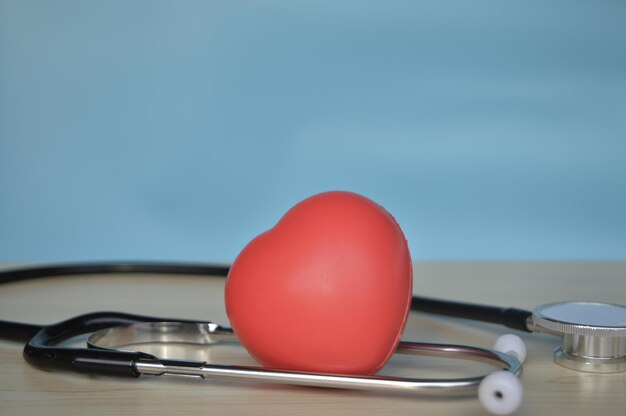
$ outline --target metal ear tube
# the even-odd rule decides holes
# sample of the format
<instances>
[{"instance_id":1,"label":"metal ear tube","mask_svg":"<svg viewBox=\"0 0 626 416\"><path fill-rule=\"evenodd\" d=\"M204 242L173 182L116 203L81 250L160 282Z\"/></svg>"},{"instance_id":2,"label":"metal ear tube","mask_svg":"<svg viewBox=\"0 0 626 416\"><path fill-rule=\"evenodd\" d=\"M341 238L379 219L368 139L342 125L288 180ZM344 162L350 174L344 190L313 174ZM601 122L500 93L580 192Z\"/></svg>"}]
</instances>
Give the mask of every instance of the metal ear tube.
<instances>
[{"instance_id":1,"label":"metal ear tube","mask_svg":"<svg viewBox=\"0 0 626 416\"><path fill-rule=\"evenodd\" d=\"M157 375L174 375L195 376L204 378L291 384L309 386L403 393L421 396L451 396L464 397L477 395L485 408L495 414L507 414L518 408L522 398L522 387L517 377L522 371L521 362L525 356L525 346L518 336L504 336L496 344L507 352L458 345L406 342L400 342L396 350L398 354L424 355L482 362L496 366L499 370L482 376L451 379L434 379L381 376L361 376L299 372L259 367L211 364L206 362L152 358L139 360L134 364L138 374ZM135 344L158 343L182 343L211 346L220 343L237 343L237 338L231 329L211 323L143 322L108 328L94 333L87 339L88 347L92 349L115 350L132 348Z\"/></svg>"}]
</instances>

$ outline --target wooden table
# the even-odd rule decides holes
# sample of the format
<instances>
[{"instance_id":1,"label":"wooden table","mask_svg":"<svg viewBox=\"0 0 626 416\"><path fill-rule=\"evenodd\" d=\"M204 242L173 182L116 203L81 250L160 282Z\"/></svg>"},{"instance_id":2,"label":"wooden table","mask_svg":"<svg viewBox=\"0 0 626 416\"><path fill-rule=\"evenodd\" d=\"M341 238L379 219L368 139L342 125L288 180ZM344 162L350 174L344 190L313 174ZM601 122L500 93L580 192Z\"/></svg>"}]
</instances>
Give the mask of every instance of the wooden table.
<instances>
[{"instance_id":1,"label":"wooden table","mask_svg":"<svg viewBox=\"0 0 626 416\"><path fill-rule=\"evenodd\" d=\"M129 414L144 415L200 414L295 415L370 415L386 413L397 415L480 415L486 413L476 399L429 399L389 394L251 383L214 381L169 376L128 379L37 370L23 361L21 343L0 341L0 414L91 415ZM223 305L223 279L173 276L120 275L116 276L64 277L7 284L0 287L0 315L2 319L39 323L50 323L89 311L112 310L151 315L212 320L217 323L228 324ZM626 262L504 263L415 263L414 293L429 296L530 309L539 304L557 300L593 300L626 304ZM526 395L518 415L562 414L567 415L626 415L626 374L596 374L576 372L554 365L551 353L560 340L546 335L520 334L527 344L528 354L522 379ZM403 339L433 342L458 343L488 347L507 330L492 325L424 315L411 314ZM415 357L394 357L383 373L422 376L472 374L482 370L460 361ZM254 363L241 348L218 347L212 350L157 351L182 358L199 356L218 362Z\"/></svg>"}]
</instances>

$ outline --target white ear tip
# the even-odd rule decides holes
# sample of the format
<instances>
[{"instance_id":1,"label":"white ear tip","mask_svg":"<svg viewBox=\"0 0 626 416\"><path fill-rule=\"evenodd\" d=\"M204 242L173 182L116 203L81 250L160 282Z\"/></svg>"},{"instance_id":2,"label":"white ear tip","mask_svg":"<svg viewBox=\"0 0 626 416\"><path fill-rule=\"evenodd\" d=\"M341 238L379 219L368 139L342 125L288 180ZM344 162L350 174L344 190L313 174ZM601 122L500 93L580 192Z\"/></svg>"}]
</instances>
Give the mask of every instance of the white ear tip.
<instances>
[{"instance_id":1,"label":"white ear tip","mask_svg":"<svg viewBox=\"0 0 626 416\"><path fill-rule=\"evenodd\" d=\"M480 384L478 392L479 399L484 408L494 415L506 415L512 413L518 409L522 401L523 391L520 380L514 375L506 371L497 371L485 377Z\"/></svg>"},{"instance_id":2,"label":"white ear tip","mask_svg":"<svg viewBox=\"0 0 626 416\"><path fill-rule=\"evenodd\" d=\"M499 337L496 341L493 348L497 351L509 354L514 354L520 363L522 363L526 360L527 352L526 347L524 342L519 336L512 334L506 334Z\"/></svg>"}]
</instances>

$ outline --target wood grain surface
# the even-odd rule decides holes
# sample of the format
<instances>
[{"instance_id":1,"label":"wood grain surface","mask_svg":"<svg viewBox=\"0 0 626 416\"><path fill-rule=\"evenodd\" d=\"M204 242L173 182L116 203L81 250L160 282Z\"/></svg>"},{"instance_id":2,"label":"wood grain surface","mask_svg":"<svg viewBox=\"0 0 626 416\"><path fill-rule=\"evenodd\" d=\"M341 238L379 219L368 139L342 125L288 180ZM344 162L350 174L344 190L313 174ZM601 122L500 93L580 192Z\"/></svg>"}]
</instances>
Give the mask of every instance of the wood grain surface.
<instances>
[{"instance_id":1,"label":"wood grain surface","mask_svg":"<svg viewBox=\"0 0 626 416\"><path fill-rule=\"evenodd\" d=\"M22 360L22 343L0 341L0 414L93 415L127 414L146 415L241 415L374 415L378 414L411 415L482 415L487 414L476 399L431 399L402 395L253 383L215 381L167 376L130 379L37 370ZM120 311L142 314L209 320L228 325L223 302L223 279L164 275L102 275L85 277L62 277L12 283L0 286L0 319L46 324L91 311ZM626 304L626 262L502 263L415 263L414 293L433 297L531 309L539 304L559 300L592 300ZM520 334L527 344L528 356L522 377L525 395L518 415L564 414L569 416L582 415L621 415L626 413L626 373L614 374L579 373L553 364L552 352L560 340L546 335ZM460 343L490 348L496 338L508 330L491 325L412 313L402 339L430 342ZM383 371L384 374L454 377L481 373L485 367L456 360L395 356ZM255 364L242 348L234 347L216 347L211 350L152 346L157 353L173 358L201 358L220 363ZM4 268L16 267L5 263Z\"/></svg>"}]
</instances>

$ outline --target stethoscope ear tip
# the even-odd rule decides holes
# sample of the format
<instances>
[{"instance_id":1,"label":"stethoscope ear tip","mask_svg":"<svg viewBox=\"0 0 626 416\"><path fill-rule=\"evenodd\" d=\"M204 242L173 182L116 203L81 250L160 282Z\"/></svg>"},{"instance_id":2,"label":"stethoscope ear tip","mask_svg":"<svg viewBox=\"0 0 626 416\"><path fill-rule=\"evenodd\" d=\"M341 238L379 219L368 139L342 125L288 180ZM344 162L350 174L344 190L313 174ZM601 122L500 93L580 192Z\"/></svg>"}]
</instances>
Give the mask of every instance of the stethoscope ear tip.
<instances>
[{"instance_id":1,"label":"stethoscope ear tip","mask_svg":"<svg viewBox=\"0 0 626 416\"><path fill-rule=\"evenodd\" d=\"M495 415L506 415L514 412L518 409L522 402L523 390L522 385L518 377L507 371L496 371L485 377L481 383L478 390L478 396L481 403L486 410Z\"/></svg>"},{"instance_id":2,"label":"stethoscope ear tip","mask_svg":"<svg viewBox=\"0 0 626 416\"><path fill-rule=\"evenodd\" d=\"M499 337L496 341L494 345L493 349L500 352L513 355L519 360L520 364L524 363L527 355L527 351L526 346L524 342L519 336L512 334L506 334Z\"/></svg>"}]
</instances>

